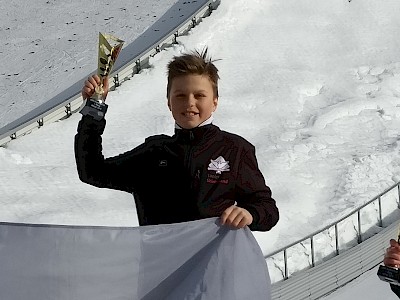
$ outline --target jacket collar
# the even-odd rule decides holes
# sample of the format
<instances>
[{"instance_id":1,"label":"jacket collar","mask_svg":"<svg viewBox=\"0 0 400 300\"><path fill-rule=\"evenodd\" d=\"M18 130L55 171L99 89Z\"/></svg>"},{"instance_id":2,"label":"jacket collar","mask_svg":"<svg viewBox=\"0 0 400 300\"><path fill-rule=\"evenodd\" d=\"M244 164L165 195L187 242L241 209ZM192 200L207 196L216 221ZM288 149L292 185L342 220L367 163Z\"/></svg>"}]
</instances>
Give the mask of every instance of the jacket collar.
<instances>
[{"instance_id":1,"label":"jacket collar","mask_svg":"<svg viewBox=\"0 0 400 300\"><path fill-rule=\"evenodd\" d=\"M213 120L213 116L211 115L210 117L198 125L196 128L199 127L210 124L212 124ZM179 124L175 123L175 129L183 129Z\"/></svg>"},{"instance_id":2,"label":"jacket collar","mask_svg":"<svg viewBox=\"0 0 400 300\"><path fill-rule=\"evenodd\" d=\"M219 129L218 127L214 125L210 122L206 124L204 124L207 120L195 128L189 129L175 128L175 136L179 142L186 144L190 144L195 145L199 144L202 141L211 137L217 133Z\"/></svg>"}]
</instances>

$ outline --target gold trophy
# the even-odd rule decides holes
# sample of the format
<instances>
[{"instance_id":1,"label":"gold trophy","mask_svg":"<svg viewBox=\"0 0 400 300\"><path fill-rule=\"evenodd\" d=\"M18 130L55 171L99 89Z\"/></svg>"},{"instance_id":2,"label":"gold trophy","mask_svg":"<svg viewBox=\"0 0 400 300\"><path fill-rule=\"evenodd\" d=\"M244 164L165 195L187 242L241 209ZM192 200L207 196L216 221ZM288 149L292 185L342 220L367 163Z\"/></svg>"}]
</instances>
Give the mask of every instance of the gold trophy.
<instances>
[{"instance_id":1,"label":"gold trophy","mask_svg":"<svg viewBox=\"0 0 400 300\"><path fill-rule=\"evenodd\" d=\"M104 94L103 83L105 78L110 74L116 60L122 48L124 41L109 34L105 34L99 33L98 58L98 65L97 74L100 78L101 84L96 88L94 93L91 98L86 100L82 109L80 112L84 115L91 115L94 119L99 120L103 119L108 107L104 102Z\"/></svg>"}]
</instances>

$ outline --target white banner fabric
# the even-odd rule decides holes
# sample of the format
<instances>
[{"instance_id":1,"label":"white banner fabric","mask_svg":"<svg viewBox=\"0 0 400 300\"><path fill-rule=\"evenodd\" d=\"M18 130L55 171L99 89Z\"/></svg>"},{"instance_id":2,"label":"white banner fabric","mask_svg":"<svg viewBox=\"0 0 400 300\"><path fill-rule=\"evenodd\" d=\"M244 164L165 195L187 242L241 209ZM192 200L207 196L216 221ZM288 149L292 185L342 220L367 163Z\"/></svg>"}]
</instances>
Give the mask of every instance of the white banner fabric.
<instances>
[{"instance_id":1,"label":"white banner fabric","mask_svg":"<svg viewBox=\"0 0 400 300\"><path fill-rule=\"evenodd\" d=\"M212 218L197 221L174 224L137 227L99 227L0 223L0 299L9 300L121 300L126 299L137 300L190 300L270 300L270 281L266 264L262 252L251 231L247 228L235 230L219 225L219 219Z\"/></svg>"}]
</instances>

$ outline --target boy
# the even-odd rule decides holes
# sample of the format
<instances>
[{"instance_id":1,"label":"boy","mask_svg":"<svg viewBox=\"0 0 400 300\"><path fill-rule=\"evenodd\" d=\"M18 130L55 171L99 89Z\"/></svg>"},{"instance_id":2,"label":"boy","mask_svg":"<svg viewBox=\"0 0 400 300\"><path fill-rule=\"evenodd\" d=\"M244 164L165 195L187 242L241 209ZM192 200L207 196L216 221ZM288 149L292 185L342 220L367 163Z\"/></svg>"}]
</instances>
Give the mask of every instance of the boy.
<instances>
[{"instance_id":1,"label":"boy","mask_svg":"<svg viewBox=\"0 0 400 300\"><path fill-rule=\"evenodd\" d=\"M103 119L99 121L85 114L78 126L78 132L75 138L75 155L79 177L84 182L98 187L122 190L134 195L140 225L151 225L182 222L211 217L221 217L221 223L238 229L248 225L251 230L265 231L270 230L277 222L279 218L278 210L257 164L254 146L241 137L221 130L212 123L212 113L216 110L218 102L218 70L207 55L207 49L201 53L197 51L176 57L168 64L167 104L175 120L175 132L173 136L160 135L148 137L145 142L132 150L115 157L104 159L102 152L101 136L107 122ZM92 96L96 87L100 85L100 78L96 75L88 78L82 90L82 95L85 100ZM104 81L104 91L108 91L107 80Z\"/></svg>"}]
</instances>

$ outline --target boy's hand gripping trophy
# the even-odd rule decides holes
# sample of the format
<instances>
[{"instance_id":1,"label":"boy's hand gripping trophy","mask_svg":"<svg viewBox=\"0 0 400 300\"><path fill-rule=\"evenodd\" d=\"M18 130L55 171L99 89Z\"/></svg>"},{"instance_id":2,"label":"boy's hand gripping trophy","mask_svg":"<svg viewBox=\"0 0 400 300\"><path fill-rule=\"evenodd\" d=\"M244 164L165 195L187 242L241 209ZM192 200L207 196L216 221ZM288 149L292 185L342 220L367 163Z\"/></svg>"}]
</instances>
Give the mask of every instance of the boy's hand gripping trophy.
<instances>
[{"instance_id":1,"label":"boy's hand gripping trophy","mask_svg":"<svg viewBox=\"0 0 400 300\"><path fill-rule=\"evenodd\" d=\"M396 285L400 285L400 269L399 267L393 268L395 267L385 266L384 266L380 265L377 274L379 278L383 281L389 282L391 284ZM397 243L399 243L400 245L400 226L399 229Z\"/></svg>"},{"instance_id":2,"label":"boy's hand gripping trophy","mask_svg":"<svg viewBox=\"0 0 400 300\"><path fill-rule=\"evenodd\" d=\"M103 119L108 107L104 102L104 92L103 85L104 79L108 77L119 54L122 48L124 41L117 38L109 34L105 34L99 33L98 58L98 65L97 74L100 78L101 85L95 88L95 92L90 98L86 100L82 109L80 112L84 115L91 115L94 119L99 120Z\"/></svg>"}]
</instances>

